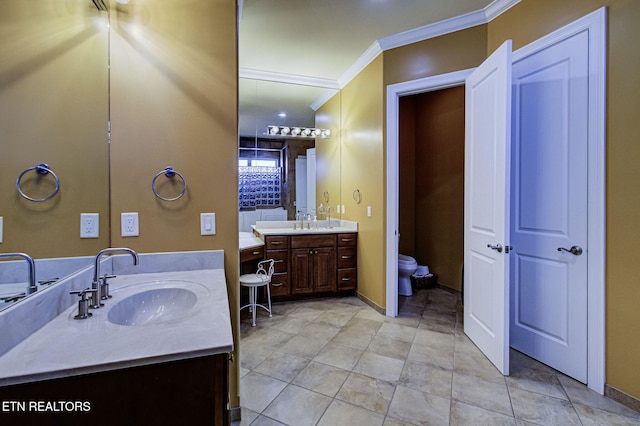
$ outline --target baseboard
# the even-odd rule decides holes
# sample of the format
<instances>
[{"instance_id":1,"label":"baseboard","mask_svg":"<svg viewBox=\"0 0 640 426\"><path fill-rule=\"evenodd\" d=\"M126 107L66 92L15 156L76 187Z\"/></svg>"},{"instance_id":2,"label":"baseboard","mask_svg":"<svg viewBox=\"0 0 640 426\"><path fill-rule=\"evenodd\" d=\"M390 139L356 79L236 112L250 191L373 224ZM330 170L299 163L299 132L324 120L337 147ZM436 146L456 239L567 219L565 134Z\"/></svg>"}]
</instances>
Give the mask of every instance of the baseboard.
<instances>
[{"instance_id":1,"label":"baseboard","mask_svg":"<svg viewBox=\"0 0 640 426\"><path fill-rule=\"evenodd\" d=\"M377 304L359 292L356 292L356 297L357 297L365 303L371 307L379 313L383 315L386 315L386 309L377 305Z\"/></svg>"},{"instance_id":2,"label":"baseboard","mask_svg":"<svg viewBox=\"0 0 640 426\"><path fill-rule=\"evenodd\" d=\"M634 410L640 412L640 399L628 394L609 385L605 383L605 396L606 396Z\"/></svg>"},{"instance_id":3,"label":"baseboard","mask_svg":"<svg viewBox=\"0 0 640 426\"><path fill-rule=\"evenodd\" d=\"M231 422L237 421L241 421L241 407L233 407L229 409L229 417Z\"/></svg>"}]
</instances>

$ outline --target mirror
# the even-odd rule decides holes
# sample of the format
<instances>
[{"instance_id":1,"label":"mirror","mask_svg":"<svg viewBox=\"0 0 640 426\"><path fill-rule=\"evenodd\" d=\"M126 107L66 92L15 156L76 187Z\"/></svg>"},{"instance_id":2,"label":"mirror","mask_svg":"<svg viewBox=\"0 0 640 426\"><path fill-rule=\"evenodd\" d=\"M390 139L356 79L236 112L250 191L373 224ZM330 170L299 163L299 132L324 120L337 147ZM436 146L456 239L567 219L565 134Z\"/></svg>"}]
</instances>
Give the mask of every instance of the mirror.
<instances>
[{"instance_id":1,"label":"mirror","mask_svg":"<svg viewBox=\"0 0 640 426\"><path fill-rule=\"evenodd\" d=\"M319 87L271 81L239 78L239 135L240 183L239 207L240 211L240 231L250 231L250 225L259 220L295 220L297 211L325 218L315 210L318 205L332 205L332 219L340 216L335 212L340 199L339 189L340 161L340 91ZM292 137L295 128L308 128L329 129L329 137ZM250 169L251 166L273 166L280 169ZM282 126L288 127L289 131L285 136L281 132ZM279 132L270 131L270 126L280 126ZM251 172L259 173L260 177L252 177ZM315 147L315 153L307 150Z\"/></svg>"},{"instance_id":2,"label":"mirror","mask_svg":"<svg viewBox=\"0 0 640 426\"><path fill-rule=\"evenodd\" d=\"M99 10L91 0L5 0L0 7L0 139L2 143L0 159L0 214L2 221L0 253L24 252L36 260L36 279L62 278L75 270L90 264L90 256L109 245L108 216L108 145L107 141L108 101L108 12ZM26 290L28 273L27 262L19 259L0 260L0 295L10 290L1 282L19 280ZM99 213L98 238L80 238L80 213ZM40 260L52 258L70 259L51 271L48 267L39 268ZM16 181L21 174L20 187L28 197L42 199L55 194L45 201L31 201L19 194ZM45 162L53 173L41 174L34 167ZM0 310L13 303L0 301ZM16 268L17 275L7 272L7 268ZM56 175L59 180L59 189L56 193ZM39 284L38 290L48 288ZM54 275L42 276L40 272Z\"/></svg>"}]
</instances>

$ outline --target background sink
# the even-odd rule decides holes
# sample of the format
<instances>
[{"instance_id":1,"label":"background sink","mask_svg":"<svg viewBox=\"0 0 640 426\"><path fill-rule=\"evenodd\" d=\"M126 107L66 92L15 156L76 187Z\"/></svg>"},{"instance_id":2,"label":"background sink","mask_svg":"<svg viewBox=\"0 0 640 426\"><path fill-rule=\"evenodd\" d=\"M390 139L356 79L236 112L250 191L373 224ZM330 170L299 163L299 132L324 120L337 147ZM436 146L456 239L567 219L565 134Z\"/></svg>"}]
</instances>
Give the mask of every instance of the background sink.
<instances>
[{"instance_id":1,"label":"background sink","mask_svg":"<svg viewBox=\"0 0 640 426\"><path fill-rule=\"evenodd\" d=\"M186 316L195 305L198 298L194 292L186 289L169 287L170 288L163 288L153 289L136 293L121 300L110 309L108 313L108 320L115 324L132 326L152 324L160 324L176 320Z\"/></svg>"}]
</instances>

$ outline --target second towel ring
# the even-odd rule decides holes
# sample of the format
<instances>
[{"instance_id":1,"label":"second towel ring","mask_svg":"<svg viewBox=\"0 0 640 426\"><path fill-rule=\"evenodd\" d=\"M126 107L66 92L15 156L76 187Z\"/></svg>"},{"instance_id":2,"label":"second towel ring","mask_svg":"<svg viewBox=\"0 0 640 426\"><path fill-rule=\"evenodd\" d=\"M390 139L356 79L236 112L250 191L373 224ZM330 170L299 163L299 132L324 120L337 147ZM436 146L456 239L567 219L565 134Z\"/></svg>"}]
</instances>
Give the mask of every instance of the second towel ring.
<instances>
[{"instance_id":1,"label":"second towel ring","mask_svg":"<svg viewBox=\"0 0 640 426\"><path fill-rule=\"evenodd\" d=\"M60 186L60 181L57 175L50 169L48 165L44 163L41 163L33 167L26 169L22 172L21 172L16 181L16 188L19 194L24 198L30 201L35 202L43 202L48 200L55 196L59 192ZM39 175L44 176L50 173L54 177L56 186L54 190L51 194L46 197L42 198L33 198L25 194L21 186L21 181L24 175L29 172L35 170Z\"/></svg>"},{"instance_id":2,"label":"second towel ring","mask_svg":"<svg viewBox=\"0 0 640 426\"><path fill-rule=\"evenodd\" d=\"M175 201L181 198L186 192L187 188L187 184L185 179L183 175L173 169L173 167L167 167L159 172L153 177L151 187L154 194L158 199L165 201ZM156 181L160 175L164 175L168 178L172 178L176 175L179 176L183 183L183 187L181 193L175 197L171 198L167 198L159 195L156 189Z\"/></svg>"},{"instance_id":3,"label":"second towel ring","mask_svg":"<svg viewBox=\"0 0 640 426\"><path fill-rule=\"evenodd\" d=\"M361 195L360 190L356 188L353 192L353 199L357 202L355 203L360 204L361 200Z\"/></svg>"}]
</instances>

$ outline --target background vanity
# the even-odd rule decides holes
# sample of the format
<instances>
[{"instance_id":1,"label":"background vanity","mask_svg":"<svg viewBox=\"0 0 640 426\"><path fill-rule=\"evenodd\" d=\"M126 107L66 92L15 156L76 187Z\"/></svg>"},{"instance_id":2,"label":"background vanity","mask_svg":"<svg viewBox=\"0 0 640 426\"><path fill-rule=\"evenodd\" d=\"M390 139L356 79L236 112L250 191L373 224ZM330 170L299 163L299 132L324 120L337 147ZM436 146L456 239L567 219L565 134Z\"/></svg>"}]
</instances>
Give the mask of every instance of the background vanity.
<instances>
[{"instance_id":1,"label":"background vanity","mask_svg":"<svg viewBox=\"0 0 640 426\"><path fill-rule=\"evenodd\" d=\"M353 294L357 288L357 239L358 223L349 221L333 219L329 228L326 220L320 221L301 229L300 222L286 221L259 222L255 225L253 233L244 233L241 239L241 262L243 273L255 272L255 262L265 259L275 259L274 274L271 279L270 290L273 301L290 300L311 297Z\"/></svg>"}]
</instances>

